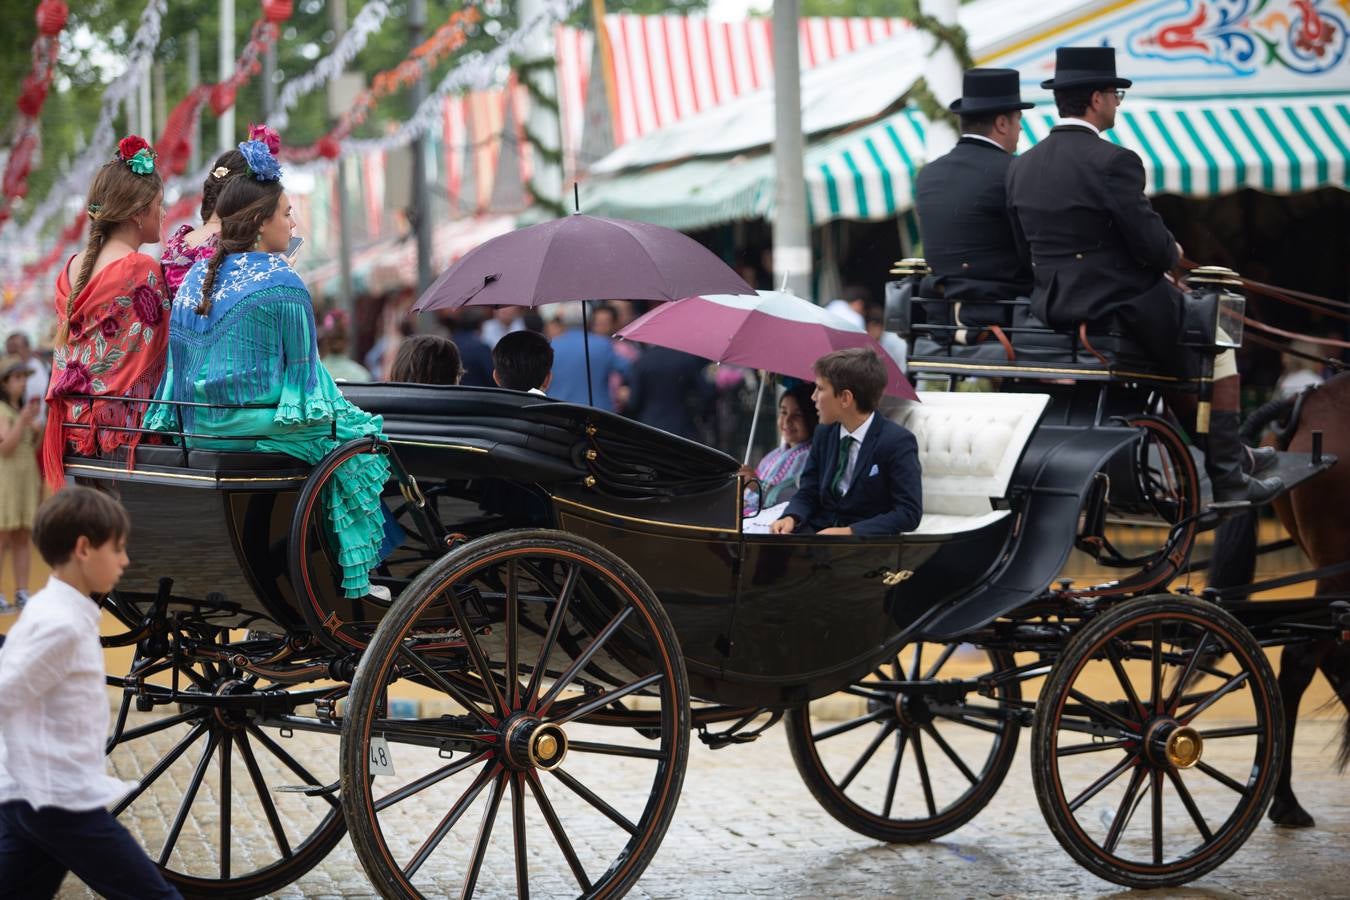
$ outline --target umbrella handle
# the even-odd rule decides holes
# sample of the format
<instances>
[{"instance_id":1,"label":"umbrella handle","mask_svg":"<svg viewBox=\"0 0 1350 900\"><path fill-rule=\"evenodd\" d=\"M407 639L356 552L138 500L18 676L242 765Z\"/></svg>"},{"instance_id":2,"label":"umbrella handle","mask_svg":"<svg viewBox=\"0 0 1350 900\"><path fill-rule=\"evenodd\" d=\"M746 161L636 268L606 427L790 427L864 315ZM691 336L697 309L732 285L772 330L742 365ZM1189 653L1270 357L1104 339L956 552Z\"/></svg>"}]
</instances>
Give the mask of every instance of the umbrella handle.
<instances>
[{"instance_id":1,"label":"umbrella handle","mask_svg":"<svg viewBox=\"0 0 1350 900\"><path fill-rule=\"evenodd\" d=\"M585 362L585 374L587 390L588 406L595 406L594 401L591 371L591 361L589 349L589 325L587 317L587 302L582 300L583 336L583 346Z\"/></svg>"},{"instance_id":2,"label":"umbrella handle","mask_svg":"<svg viewBox=\"0 0 1350 900\"><path fill-rule=\"evenodd\" d=\"M758 423L766 379L766 370L759 370L759 381L750 430L743 462L745 466L749 465L753 442Z\"/></svg>"}]
</instances>

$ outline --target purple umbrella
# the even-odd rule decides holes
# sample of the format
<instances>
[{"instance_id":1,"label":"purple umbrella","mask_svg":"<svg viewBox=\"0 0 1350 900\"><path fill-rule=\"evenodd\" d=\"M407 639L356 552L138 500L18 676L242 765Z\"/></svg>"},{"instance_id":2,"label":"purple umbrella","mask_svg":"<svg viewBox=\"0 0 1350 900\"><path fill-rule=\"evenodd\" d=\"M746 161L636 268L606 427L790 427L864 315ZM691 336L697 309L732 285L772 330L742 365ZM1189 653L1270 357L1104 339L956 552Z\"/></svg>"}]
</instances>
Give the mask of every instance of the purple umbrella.
<instances>
[{"instance_id":1,"label":"purple umbrella","mask_svg":"<svg viewBox=\"0 0 1350 900\"><path fill-rule=\"evenodd\" d=\"M711 251L677 231L644 223L574 214L498 236L477 247L448 268L419 299L413 309L418 312L467 306L533 306L566 301L626 300L668 301L697 294L724 293L750 293L752 289Z\"/></svg>"}]
</instances>

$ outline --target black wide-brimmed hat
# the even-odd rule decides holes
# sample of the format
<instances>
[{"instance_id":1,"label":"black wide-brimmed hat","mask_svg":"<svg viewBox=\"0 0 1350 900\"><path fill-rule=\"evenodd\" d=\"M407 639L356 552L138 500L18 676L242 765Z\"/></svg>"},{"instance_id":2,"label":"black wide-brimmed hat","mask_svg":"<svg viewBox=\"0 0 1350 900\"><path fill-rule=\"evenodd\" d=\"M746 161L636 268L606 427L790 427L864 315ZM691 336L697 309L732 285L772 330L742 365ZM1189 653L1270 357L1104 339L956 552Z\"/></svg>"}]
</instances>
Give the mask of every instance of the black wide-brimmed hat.
<instances>
[{"instance_id":1,"label":"black wide-brimmed hat","mask_svg":"<svg viewBox=\"0 0 1350 900\"><path fill-rule=\"evenodd\" d=\"M1031 109L1035 104L1023 102L1020 96L1019 73L1012 69L976 68L965 71L963 81L963 96L950 104L949 111L966 116L983 115L1009 111Z\"/></svg>"},{"instance_id":2,"label":"black wide-brimmed hat","mask_svg":"<svg viewBox=\"0 0 1350 900\"><path fill-rule=\"evenodd\" d=\"M1111 47L1059 47L1056 52L1055 77L1041 83L1042 89L1055 90L1080 87L1111 88L1129 88L1133 81L1116 76L1115 50Z\"/></svg>"}]
</instances>

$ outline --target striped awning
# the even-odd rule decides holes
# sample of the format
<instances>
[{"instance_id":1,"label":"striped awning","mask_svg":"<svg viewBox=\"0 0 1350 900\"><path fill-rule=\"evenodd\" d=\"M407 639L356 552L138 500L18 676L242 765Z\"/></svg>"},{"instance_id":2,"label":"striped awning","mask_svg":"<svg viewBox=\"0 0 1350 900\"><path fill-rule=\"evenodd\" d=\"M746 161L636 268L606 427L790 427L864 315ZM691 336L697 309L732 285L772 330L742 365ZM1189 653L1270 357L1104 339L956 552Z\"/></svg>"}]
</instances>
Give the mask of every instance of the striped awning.
<instances>
[{"instance_id":1,"label":"striped awning","mask_svg":"<svg viewBox=\"0 0 1350 900\"><path fill-rule=\"evenodd\" d=\"M1326 187L1350 188L1350 95L1317 98L1181 102L1129 99L1120 109L1116 126L1105 137L1138 153L1146 168L1146 193L1202 197L1217 196L1248 188L1276 194L1290 194ZM823 145L808 153L807 180L813 223L839 219L890 219L913 205L912 179L924 160L922 116L907 110L829 142L833 152L826 153ZM1039 107L1024 114L1022 151L1045 137L1057 121L1052 109Z\"/></svg>"},{"instance_id":2,"label":"striped awning","mask_svg":"<svg viewBox=\"0 0 1350 900\"><path fill-rule=\"evenodd\" d=\"M1319 98L1192 102L1128 99L1107 138L1140 154L1146 170L1147 193L1207 197L1249 188L1276 194L1290 194L1325 187L1350 188L1350 95L1337 95ZM886 220L913 208L913 179L926 160L924 142L926 119L916 110L906 109L844 134L820 140L807 149L804 162L810 221L817 225L834 219ZM591 182L584 194L591 212L649 221L685 230L741 219L773 216L775 186L772 153L728 159L698 159L671 166ZM1052 111L1041 106L1024 114L1022 151L1044 138L1057 121Z\"/></svg>"}]
</instances>

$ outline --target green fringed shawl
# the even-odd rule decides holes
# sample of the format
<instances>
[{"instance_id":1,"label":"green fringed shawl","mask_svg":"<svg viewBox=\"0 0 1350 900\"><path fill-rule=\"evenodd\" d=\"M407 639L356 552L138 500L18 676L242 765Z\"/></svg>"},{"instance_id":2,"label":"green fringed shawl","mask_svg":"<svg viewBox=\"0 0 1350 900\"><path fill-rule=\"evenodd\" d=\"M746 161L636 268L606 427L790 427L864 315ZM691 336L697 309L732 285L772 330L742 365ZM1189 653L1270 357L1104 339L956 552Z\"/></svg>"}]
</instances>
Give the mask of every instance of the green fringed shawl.
<instances>
[{"instance_id":1,"label":"green fringed shawl","mask_svg":"<svg viewBox=\"0 0 1350 900\"><path fill-rule=\"evenodd\" d=\"M146 428L183 433L189 446L220 450L253 450L288 454L313 464L346 439L379 433L382 422L346 401L319 359L312 302L301 278L278 256L261 252L227 255L218 272L212 307L206 316L196 314L206 262L201 260L189 271L176 295L170 319L168 362L155 400L211 404L211 408L176 407L161 403L151 407L145 418ZM363 455L347 461L324 493L329 529L338 549L344 593L350 597L364 596L369 590L368 571L377 564L384 531L380 495L390 471L383 455Z\"/></svg>"}]
</instances>

